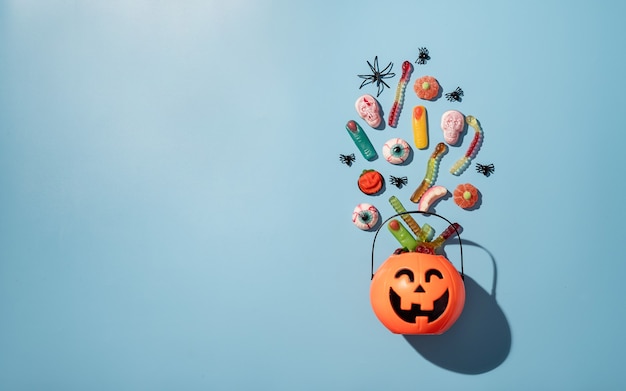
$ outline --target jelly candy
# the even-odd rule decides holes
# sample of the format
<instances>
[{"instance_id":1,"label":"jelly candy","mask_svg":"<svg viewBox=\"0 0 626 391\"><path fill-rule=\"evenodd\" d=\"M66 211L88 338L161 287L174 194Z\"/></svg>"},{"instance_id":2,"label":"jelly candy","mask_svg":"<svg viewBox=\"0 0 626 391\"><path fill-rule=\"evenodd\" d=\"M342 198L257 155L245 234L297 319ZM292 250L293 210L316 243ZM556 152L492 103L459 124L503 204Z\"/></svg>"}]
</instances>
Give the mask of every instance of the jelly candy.
<instances>
[{"instance_id":1,"label":"jelly candy","mask_svg":"<svg viewBox=\"0 0 626 391\"><path fill-rule=\"evenodd\" d=\"M481 146L483 137L483 133L477 119L471 115L466 116L466 121L468 125L474 128L475 134L470 146L464 156L462 157L451 167L450 172L454 175L461 175L466 169L469 165L471 161L476 155Z\"/></svg>"},{"instance_id":2,"label":"jelly candy","mask_svg":"<svg viewBox=\"0 0 626 391\"><path fill-rule=\"evenodd\" d=\"M461 226L457 223L454 223L447 228L434 240L430 242L424 242L418 245L415 250L417 252L430 254L434 255L436 250L443 245L443 243L453 235L461 230Z\"/></svg>"},{"instance_id":3,"label":"jelly candy","mask_svg":"<svg viewBox=\"0 0 626 391\"><path fill-rule=\"evenodd\" d=\"M382 190L384 180L382 176L378 171L374 170L364 170L360 176L358 180L358 186L360 190L364 193L368 195L372 195L377 193Z\"/></svg>"},{"instance_id":4,"label":"jelly candy","mask_svg":"<svg viewBox=\"0 0 626 391\"><path fill-rule=\"evenodd\" d=\"M441 126L445 142L451 145L455 145L457 143L460 134L463 130L465 121L462 113L456 110L450 110L443 113L441 120Z\"/></svg>"},{"instance_id":5,"label":"jelly candy","mask_svg":"<svg viewBox=\"0 0 626 391\"><path fill-rule=\"evenodd\" d=\"M453 193L454 200L457 205L464 209L472 208L478 201L479 196L478 191L473 185L467 183L465 184L461 184L457 186Z\"/></svg>"},{"instance_id":6,"label":"jelly candy","mask_svg":"<svg viewBox=\"0 0 626 391\"><path fill-rule=\"evenodd\" d=\"M418 203L423 194L433 185L436 179L438 170L439 162L443 155L447 150L447 146L443 143L438 143L433 152L427 164L427 169L424 180L422 182L414 192L410 198L413 203Z\"/></svg>"},{"instance_id":7,"label":"jelly candy","mask_svg":"<svg viewBox=\"0 0 626 391\"><path fill-rule=\"evenodd\" d=\"M428 137L427 114L425 106L415 106L413 110L413 126L414 142L417 148L424 149L428 147Z\"/></svg>"},{"instance_id":8,"label":"jelly candy","mask_svg":"<svg viewBox=\"0 0 626 391\"><path fill-rule=\"evenodd\" d=\"M413 69L412 64L408 61L404 61L402 65L402 73L396 90L395 99L389 114L388 123L390 127L396 127L399 116L402 109L406 87L410 78L410 75Z\"/></svg>"},{"instance_id":9,"label":"jelly candy","mask_svg":"<svg viewBox=\"0 0 626 391\"><path fill-rule=\"evenodd\" d=\"M370 204L366 203L361 203L355 207L352 216L352 221L359 229L363 230L367 230L373 228L377 223L379 219L379 212L376 207Z\"/></svg>"},{"instance_id":10,"label":"jelly candy","mask_svg":"<svg viewBox=\"0 0 626 391\"><path fill-rule=\"evenodd\" d=\"M370 127L375 128L379 126L382 121L382 118L380 114L380 108L379 104L373 96L366 94L359 97L355 103L356 110L360 117L366 121Z\"/></svg>"},{"instance_id":11,"label":"jelly candy","mask_svg":"<svg viewBox=\"0 0 626 391\"><path fill-rule=\"evenodd\" d=\"M434 231L430 225L426 224L421 228L419 225L408 212L396 196L392 196L388 199L390 203L396 212L396 213L401 214L401 217L413 232L419 239L421 241L425 241L430 239L434 235Z\"/></svg>"},{"instance_id":12,"label":"jelly candy","mask_svg":"<svg viewBox=\"0 0 626 391\"><path fill-rule=\"evenodd\" d=\"M417 247L418 243L409 231L403 226L399 220L393 219L387 225L389 230L402 246L412 252Z\"/></svg>"},{"instance_id":13,"label":"jelly candy","mask_svg":"<svg viewBox=\"0 0 626 391\"><path fill-rule=\"evenodd\" d=\"M422 196L419 201L418 208L419 211L427 212L433 202L442 197L446 195L449 191L443 186L438 185L432 187L425 192Z\"/></svg>"},{"instance_id":14,"label":"jelly candy","mask_svg":"<svg viewBox=\"0 0 626 391\"><path fill-rule=\"evenodd\" d=\"M399 138L392 138L386 142L383 146L383 155L388 162L394 164L400 164L404 163L409 156L410 152L410 148L408 143L404 140Z\"/></svg>"},{"instance_id":15,"label":"jelly candy","mask_svg":"<svg viewBox=\"0 0 626 391\"><path fill-rule=\"evenodd\" d=\"M369 161L375 160L377 156L375 149L367 135L358 123L353 120L349 120L346 125L346 129L365 159Z\"/></svg>"},{"instance_id":16,"label":"jelly candy","mask_svg":"<svg viewBox=\"0 0 626 391\"><path fill-rule=\"evenodd\" d=\"M431 76L424 76L418 79L417 79L414 85L414 89L418 97L425 100L433 100L438 97L440 87L439 84L435 78Z\"/></svg>"}]
</instances>

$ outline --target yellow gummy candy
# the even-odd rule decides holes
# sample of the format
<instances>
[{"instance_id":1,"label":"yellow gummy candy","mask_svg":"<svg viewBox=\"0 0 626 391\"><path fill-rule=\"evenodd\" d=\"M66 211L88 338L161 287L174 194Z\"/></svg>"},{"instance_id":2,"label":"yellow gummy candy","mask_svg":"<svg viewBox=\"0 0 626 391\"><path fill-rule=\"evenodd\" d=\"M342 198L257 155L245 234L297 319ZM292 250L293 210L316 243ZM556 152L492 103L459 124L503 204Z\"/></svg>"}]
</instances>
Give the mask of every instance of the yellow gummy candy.
<instances>
[{"instance_id":1,"label":"yellow gummy candy","mask_svg":"<svg viewBox=\"0 0 626 391\"><path fill-rule=\"evenodd\" d=\"M413 110L413 125L414 143L418 149L424 149L428 147L427 114L425 106L415 106Z\"/></svg>"}]
</instances>

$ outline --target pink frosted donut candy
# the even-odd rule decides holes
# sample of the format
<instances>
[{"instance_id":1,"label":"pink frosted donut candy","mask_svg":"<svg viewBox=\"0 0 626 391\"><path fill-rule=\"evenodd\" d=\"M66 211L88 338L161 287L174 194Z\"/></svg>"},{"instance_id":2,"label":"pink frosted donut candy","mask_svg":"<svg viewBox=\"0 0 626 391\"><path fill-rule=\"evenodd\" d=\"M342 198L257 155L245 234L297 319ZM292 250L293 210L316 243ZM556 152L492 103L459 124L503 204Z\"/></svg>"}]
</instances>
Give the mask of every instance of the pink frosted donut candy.
<instances>
[{"instance_id":1,"label":"pink frosted donut candy","mask_svg":"<svg viewBox=\"0 0 626 391\"><path fill-rule=\"evenodd\" d=\"M465 121L464 116L461 112L454 110L444 112L441 119L441 129L442 127L445 142L451 145L456 144L463 129Z\"/></svg>"},{"instance_id":2,"label":"pink frosted donut candy","mask_svg":"<svg viewBox=\"0 0 626 391\"><path fill-rule=\"evenodd\" d=\"M366 203L361 203L355 207L352 216L352 221L359 229L363 230L367 230L373 228L377 223L379 219L379 211L373 205Z\"/></svg>"},{"instance_id":3,"label":"pink frosted donut candy","mask_svg":"<svg viewBox=\"0 0 626 391\"><path fill-rule=\"evenodd\" d=\"M405 162L409 156L410 152L410 147L408 143L404 140L400 138L392 138L386 142L383 146L383 155L388 162L394 164L401 164Z\"/></svg>"},{"instance_id":4,"label":"pink frosted donut candy","mask_svg":"<svg viewBox=\"0 0 626 391\"><path fill-rule=\"evenodd\" d=\"M370 127L375 128L379 126L382 120L380 113L380 107L378 103L374 97L368 94L366 94L358 98L355 103L355 107L358 114L362 118L367 122Z\"/></svg>"}]
</instances>

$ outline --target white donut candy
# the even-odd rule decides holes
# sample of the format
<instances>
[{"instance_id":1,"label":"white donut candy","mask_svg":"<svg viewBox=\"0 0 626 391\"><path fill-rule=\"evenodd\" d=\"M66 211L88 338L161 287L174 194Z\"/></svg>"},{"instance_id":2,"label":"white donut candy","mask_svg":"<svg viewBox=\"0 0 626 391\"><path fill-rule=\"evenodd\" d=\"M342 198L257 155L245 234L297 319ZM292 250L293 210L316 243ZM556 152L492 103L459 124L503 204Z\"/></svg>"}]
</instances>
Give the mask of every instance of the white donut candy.
<instances>
[{"instance_id":1,"label":"white donut candy","mask_svg":"<svg viewBox=\"0 0 626 391\"><path fill-rule=\"evenodd\" d=\"M404 140L400 138L392 138L385 143L383 147L383 155L388 162L394 164L400 164L406 161L409 156L410 151L410 147L408 143Z\"/></svg>"},{"instance_id":2,"label":"white donut candy","mask_svg":"<svg viewBox=\"0 0 626 391\"><path fill-rule=\"evenodd\" d=\"M374 227L377 223L379 219L379 212L376 207L370 204L366 203L361 203L355 207L352 216L352 221L359 229L364 230L368 230Z\"/></svg>"}]
</instances>

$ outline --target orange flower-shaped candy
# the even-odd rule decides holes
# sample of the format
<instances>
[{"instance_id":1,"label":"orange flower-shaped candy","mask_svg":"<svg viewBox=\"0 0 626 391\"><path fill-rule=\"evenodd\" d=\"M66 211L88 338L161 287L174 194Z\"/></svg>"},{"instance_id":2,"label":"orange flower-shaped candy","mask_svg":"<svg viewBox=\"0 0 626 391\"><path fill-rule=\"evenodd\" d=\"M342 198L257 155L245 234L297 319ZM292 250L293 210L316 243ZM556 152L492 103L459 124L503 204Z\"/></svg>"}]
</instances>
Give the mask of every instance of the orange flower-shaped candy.
<instances>
[{"instance_id":1,"label":"orange flower-shaped candy","mask_svg":"<svg viewBox=\"0 0 626 391\"><path fill-rule=\"evenodd\" d=\"M457 205L464 209L467 209L472 207L477 203L478 199L478 192L477 188L467 182L466 184L461 184L457 186L453 193L454 201Z\"/></svg>"},{"instance_id":2,"label":"orange flower-shaped candy","mask_svg":"<svg viewBox=\"0 0 626 391\"><path fill-rule=\"evenodd\" d=\"M414 89L418 97L425 100L431 100L435 99L438 95L440 87L439 84L435 78L431 76L423 76L415 81Z\"/></svg>"}]
</instances>

